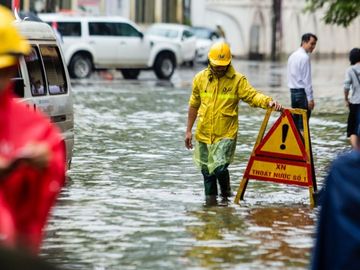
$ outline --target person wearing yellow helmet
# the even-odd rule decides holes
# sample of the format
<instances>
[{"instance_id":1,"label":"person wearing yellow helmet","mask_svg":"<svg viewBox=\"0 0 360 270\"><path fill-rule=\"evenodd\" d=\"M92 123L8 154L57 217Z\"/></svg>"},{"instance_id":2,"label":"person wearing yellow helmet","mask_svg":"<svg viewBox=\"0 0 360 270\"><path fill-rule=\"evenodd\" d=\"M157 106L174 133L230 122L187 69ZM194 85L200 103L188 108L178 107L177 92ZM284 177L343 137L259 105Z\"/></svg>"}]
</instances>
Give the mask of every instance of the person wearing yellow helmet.
<instances>
[{"instance_id":1,"label":"person wearing yellow helmet","mask_svg":"<svg viewBox=\"0 0 360 270\"><path fill-rule=\"evenodd\" d=\"M228 44L224 42L216 42L210 49L208 55L209 66L201 71L194 77L191 97L190 95L187 124L185 136L185 146L188 150L193 148L192 137L192 129L196 119L198 119L195 136L194 160L196 164L201 170L204 180L205 197L207 204L212 204L217 202L218 189L217 182L219 183L222 198L224 202L231 196L230 179L228 167L233 160L236 144L238 129L238 105L241 100L254 107L268 108L272 107L276 110L281 110L283 106L270 97L263 94L253 88L244 75L237 72L231 64L232 57L230 48Z\"/></svg>"},{"instance_id":2,"label":"person wearing yellow helmet","mask_svg":"<svg viewBox=\"0 0 360 270\"><path fill-rule=\"evenodd\" d=\"M60 132L50 121L47 117L40 112L32 110L26 104L17 101L13 93L13 85L11 80L16 74L19 57L30 53L31 48L29 43L19 32L14 24L15 19L10 10L0 5L0 128L0 243L9 247L24 249L36 254L39 250L42 237L42 230L45 224L50 210L65 179L65 154L64 143Z\"/></svg>"}]
</instances>

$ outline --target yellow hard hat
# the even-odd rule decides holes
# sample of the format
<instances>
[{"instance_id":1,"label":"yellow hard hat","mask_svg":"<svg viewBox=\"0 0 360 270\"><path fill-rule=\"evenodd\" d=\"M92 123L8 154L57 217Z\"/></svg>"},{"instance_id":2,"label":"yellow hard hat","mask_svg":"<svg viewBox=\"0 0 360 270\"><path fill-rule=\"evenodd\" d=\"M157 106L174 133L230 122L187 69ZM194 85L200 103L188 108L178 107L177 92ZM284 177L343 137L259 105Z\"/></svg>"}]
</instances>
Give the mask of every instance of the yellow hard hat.
<instances>
[{"instance_id":1,"label":"yellow hard hat","mask_svg":"<svg viewBox=\"0 0 360 270\"><path fill-rule=\"evenodd\" d=\"M19 56L28 54L30 51L30 46L28 42L25 38L21 36L14 24L15 18L9 9L8 9L0 5L0 64L0 68L5 68L16 64Z\"/></svg>"},{"instance_id":2,"label":"yellow hard hat","mask_svg":"<svg viewBox=\"0 0 360 270\"><path fill-rule=\"evenodd\" d=\"M230 64L232 58L230 48L228 44L224 42L218 42L214 44L213 44L209 51L208 56L208 58L211 64L217 66L226 66Z\"/></svg>"}]
</instances>

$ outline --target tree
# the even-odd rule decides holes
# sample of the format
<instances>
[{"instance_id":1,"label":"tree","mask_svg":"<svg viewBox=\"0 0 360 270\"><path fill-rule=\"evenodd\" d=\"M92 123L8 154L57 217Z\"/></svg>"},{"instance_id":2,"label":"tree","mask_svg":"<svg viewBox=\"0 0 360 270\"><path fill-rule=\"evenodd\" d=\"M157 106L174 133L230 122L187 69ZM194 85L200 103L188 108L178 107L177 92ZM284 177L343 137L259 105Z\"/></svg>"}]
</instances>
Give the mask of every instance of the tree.
<instances>
[{"instance_id":1,"label":"tree","mask_svg":"<svg viewBox=\"0 0 360 270\"><path fill-rule=\"evenodd\" d=\"M335 24L340 26L347 27L354 19L360 15L360 0L306 0L307 4L305 10L308 11L313 12L319 9L325 8L325 15L323 18L326 24Z\"/></svg>"}]
</instances>

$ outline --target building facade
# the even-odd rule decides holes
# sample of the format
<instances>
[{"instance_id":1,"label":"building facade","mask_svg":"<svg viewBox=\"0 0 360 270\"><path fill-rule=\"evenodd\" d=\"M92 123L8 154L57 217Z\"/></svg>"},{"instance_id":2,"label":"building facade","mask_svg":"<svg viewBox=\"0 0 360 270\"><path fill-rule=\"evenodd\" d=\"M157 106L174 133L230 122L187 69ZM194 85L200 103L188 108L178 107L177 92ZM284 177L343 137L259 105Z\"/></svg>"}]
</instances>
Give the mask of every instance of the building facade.
<instances>
[{"instance_id":1,"label":"building facade","mask_svg":"<svg viewBox=\"0 0 360 270\"><path fill-rule=\"evenodd\" d=\"M274 4L277 0L198 0L192 1L191 8L191 21L192 25L201 25L215 28L217 24L221 25L225 32L227 40L230 44L234 55L245 58L249 58L249 56L258 56L258 58L270 58L272 53L272 49L276 49L275 53L285 57L300 46L301 37L302 33L311 32L317 35L319 39L317 47L314 53L320 55L328 55L347 54L352 47L358 47L360 43L360 18L357 18L349 27L345 28L333 25L326 25L322 20L324 13L320 11L313 13L304 13L304 8L307 0L283 0L278 3L279 11L279 15L278 24L274 23Z\"/></svg>"},{"instance_id":2,"label":"building facade","mask_svg":"<svg viewBox=\"0 0 360 270\"><path fill-rule=\"evenodd\" d=\"M43 12L57 12L61 11L66 12L80 12L95 15L119 15L130 19L140 24L147 25L156 22L183 23L189 24L190 20L190 4L191 0L30 0L0 0L1 4L11 7L13 2L17 2L20 10L31 11L38 13Z\"/></svg>"}]
</instances>

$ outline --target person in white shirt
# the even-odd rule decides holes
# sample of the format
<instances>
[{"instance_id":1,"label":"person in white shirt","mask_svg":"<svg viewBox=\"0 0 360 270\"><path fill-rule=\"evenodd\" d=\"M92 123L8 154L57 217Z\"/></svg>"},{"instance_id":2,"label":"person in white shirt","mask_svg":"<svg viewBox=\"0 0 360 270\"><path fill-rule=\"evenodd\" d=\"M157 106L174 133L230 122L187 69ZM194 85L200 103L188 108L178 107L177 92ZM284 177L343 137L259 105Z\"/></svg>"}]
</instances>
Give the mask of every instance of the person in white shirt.
<instances>
[{"instance_id":1,"label":"person in white shirt","mask_svg":"<svg viewBox=\"0 0 360 270\"><path fill-rule=\"evenodd\" d=\"M358 142L358 138L360 135L360 48L354 48L350 51L349 58L351 66L346 70L344 84L344 90L345 104L349 107L349 111L347 127L347 135L350 139L350 142L353 148L359 147ZM352 93L350 97L349 96L350 90Z\"/></svg>"},{"instance_id":2,"label":"person in white shirt","mask_svg":"<svg viewBox=\"0 0 360 270\"><path fill-rule=\"evenodd\" d=\"M315 104L313 96L313 92L311 74L311 67L310 58L309 54L312 53L315 48L317 43L317 36L311 33L307 33L302 36L300 49L299 48L289 56L288 61L287 70L288 86L291 92L291 107L296 108L307 109L307 117L309 121L309 117L310 119L311 112L314 108ZM302 119L300 115L293 115L294 120L295 124L300 131L303 131Z\"/></svg>"}]
</instances>

